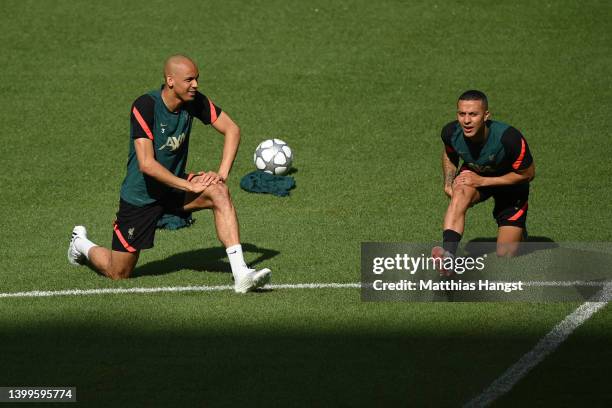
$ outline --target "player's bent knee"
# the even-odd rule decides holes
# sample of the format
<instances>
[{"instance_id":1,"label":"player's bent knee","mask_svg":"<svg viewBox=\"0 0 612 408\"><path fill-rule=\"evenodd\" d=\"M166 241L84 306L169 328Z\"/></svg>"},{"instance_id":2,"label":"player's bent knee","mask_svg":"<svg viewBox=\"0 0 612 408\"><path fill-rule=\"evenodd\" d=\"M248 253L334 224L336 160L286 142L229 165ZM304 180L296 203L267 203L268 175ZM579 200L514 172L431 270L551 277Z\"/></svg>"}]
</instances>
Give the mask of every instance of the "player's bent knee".
<instances>
[{"instance_id":1,"label":"player's bent knee","mask_svg":"<svg viewBox=\"0 0 612 408\"><path fill-rule=\"evenodd\" d=\"M123 267L125 268L109 269L108 272L107 276L113 280L120 280L129 278L133 269L134 268L127 268Z\"/></svg>"},{"instance_id":2,"label":"player's bent knee","mask_svg":"<svg viewBox=\"0 0 612 408\"><path fill-rule=\"evenodd\" d=\"M453 189L453 194L450 202L451 206L463 208L467 209L471 203L473 199L474 194L476 190L470 187L462 187L464 186Z\"/></svg>"},{"instance_id":3,"label":"player's bent knee","mask_svg":"<svg viewBox=\"0 0 612 408\"><path fill-rule=\"evenodd\" d=\"M220 196L227 195L228 195L228 190L227 186L223 183L217 183L219 184L214 184L209 186L202 192L202 196L211 198L213 199Z\"/></svg>"},{"instance_id":4,"label":"player's bent knee","mask_svg":"<svg viewBox=\"0 0 612 408\"><path fill-rule=\"evenodd\" d=\"M457 197L457 199L471 199L471 197L475 194L476 190L476 188L462 185L463 186L455 186L453 189L453 198Z\"/></svg>"},{"instance_id":5,"label":"player's bent knee","mask_svg":"<svg viewBox=\"0 0 612 408\"><path fill-rule=\"evenodd\" d=\"M224 183L220 183L210 186L207 190L209 189L208 194L213 203L213 205L219 207L231 205L231 200L228 187Z\"/></svg>"},{"instance_id":6,"label":"player's bent knee","mask_svg":"<svg viewBox=\"0 0 612 408\"><path fill-rule=\"evenodd\" d=\"M502 244L497 246L496 253L498 257L508 257L506 258L514 257L518 255L519 246L515 244Z\"/></svg>"},{"instance_id":7,"label":"player's bent knee","mask_svg":"<svg viewBox=\"0 0 612 408\"><path fill-rule=\"evenodd\" d=\"M110 261L103 272L108 277L113 280L117 280L126 279L130 277L136 265L139 256L139 252L133 253L126 253L113 251Z\"/></svg>"},{"instance_id":8,"label":"player's bent knee","mask_svg":"<svg viewBox=\"0 0 612 408\"><path fill-rule=\"evenodd\" d=\"M118 280L127 279L127 277L121 275L116 273L113 271L109 271L107 275L111 280Z\"/></svg>"}]
</instances>

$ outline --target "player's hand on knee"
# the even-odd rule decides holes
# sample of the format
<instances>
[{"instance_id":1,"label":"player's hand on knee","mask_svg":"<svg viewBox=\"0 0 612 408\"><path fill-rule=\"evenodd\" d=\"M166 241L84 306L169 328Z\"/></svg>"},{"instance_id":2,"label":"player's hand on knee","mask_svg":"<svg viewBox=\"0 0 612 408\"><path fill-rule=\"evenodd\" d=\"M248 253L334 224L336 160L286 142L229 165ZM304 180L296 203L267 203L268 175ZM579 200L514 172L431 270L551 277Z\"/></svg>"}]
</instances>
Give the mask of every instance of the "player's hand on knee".
<instances>
[{"instance_id":1,"label":"player's hand on knee","mask_svg":"<svg viewBox=\"0 0 612 408\"><path fill-rule=\"evenodd\" d=\"M205 189L209 187L209 184L205 184L201 182L194 182L193 179L190 183L189 188L189 192L192 193L197 194L202 193Z\"/></svg>"},{"instance_id":2,"label":"player's hand on knee","mask_svg":"<svg viewBox=\"0 0 612 408\"><path fill-rule=\"evenodd\" d=\"M201 172L202 182L206 183L208 185L212 185L217 184L224 181L218 173L211 171L208 172Z\"/></svg>"},{"instance_id":3,"label":"player's hand on knee","mask_svg":"<svg viewBox=\"0 0 612 408\"><path fill-rule=\"evenodd\" d=\"M454 188L462 186L471 187L477 188L482 186L483 177L482 177L475 173L469 170L465 170L460 173L454 180L453 184Z\"/></svg>"},{"instance_id":4,"label":"player's hand on knee","mask_svg":"<svg viewBox=\"0 0 612 408\"><path fill-rule=\"evenodd\" d=\"M223 181L219 175L211 171L212 172L204 172L202 171L197 173L199 174L191 179L191 183L202 184L206 186L216 184Z\"/></svg>"},{"instance_id":5,"label":"player's hand on knee","mask_svg":"<svg viewBox=\"0 0 612 408\"><path fill-rule=\"evenodd\" d=\"M198 194L204 191L210 185L210 181L205 177L205 172L201 172L197 174L199 175L193 177L189 182L189 191L192 193Z\"/></svg>"},{"instance_id":6,"label":"player's hand on knee","mask_svg":"<svg viewBox=\"0 0 612 408\"><path fill-rule=\"evenodd\" d=\"M192 177L190 181L193 183L201 183L203 182L205 178L204 177L206 173L207 172L202 171L198 171L196 176Z\"/></svg>"}]
</instances>

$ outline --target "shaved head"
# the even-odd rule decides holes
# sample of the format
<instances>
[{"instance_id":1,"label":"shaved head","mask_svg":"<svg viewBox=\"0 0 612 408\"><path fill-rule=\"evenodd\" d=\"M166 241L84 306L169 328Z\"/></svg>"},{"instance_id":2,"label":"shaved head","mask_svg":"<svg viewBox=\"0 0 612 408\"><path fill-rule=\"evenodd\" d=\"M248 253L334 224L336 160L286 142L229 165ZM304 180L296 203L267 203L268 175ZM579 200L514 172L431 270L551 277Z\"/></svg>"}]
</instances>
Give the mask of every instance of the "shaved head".
<instances>
[{"instance_id":1,"label":"shaved head","mask_svg":"<svg viewBox=\"0 0 612 408\"><path fill-rule=\"evenodd\" d=\"M193 60L188 57L183 55L178 54L168 57L164 64L164 77L172 76L176 75L179 71L187 69L193 69L197 70L197 67Z\"/></svg>"}]
</instances>

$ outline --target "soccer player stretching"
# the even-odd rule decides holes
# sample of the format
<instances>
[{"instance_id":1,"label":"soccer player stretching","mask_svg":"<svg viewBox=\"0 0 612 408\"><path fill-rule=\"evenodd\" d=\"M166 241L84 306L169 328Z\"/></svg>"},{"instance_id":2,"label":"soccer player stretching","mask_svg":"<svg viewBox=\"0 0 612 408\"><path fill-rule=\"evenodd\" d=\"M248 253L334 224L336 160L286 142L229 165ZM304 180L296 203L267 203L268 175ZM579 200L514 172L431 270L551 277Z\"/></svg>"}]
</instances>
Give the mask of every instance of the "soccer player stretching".
<instances>
[{"instance_id":1,"label":"soccer player stretching","mask_svg":"<svg viewBox=\"0 0 612 408\"><path fill-rule=\"evenodd\" d=\"M199 71L193 60L181 55L174 55L165 62L164 71L165 82L161 89L154 90L136 99L131 108L131 134L126 176L121 187L119 209L114 226L112 249L103 248L88 240L85 226L74 226L68 252L69 262L76 265L87 263L110 279L129 278L136 264L141 250L153 247L156 224L165 212L177 214L212 208L218 238L226 248L235 282L235 292L243 293L265 285L270 279L271 273L269 269L257 271L246 266L243 256L236 213L225 181L229 174L240 142L240 130L230 117L198 90ZM210 124L224 136L223 154L218 172L201 172L196 175L185 173L189 141L193 118L197 118L205 124Z\"/></svg>"},{"instance_id":2,"label":"soccer player stretching","mask_svg":"<svg viewBox=\"0 0 612 408\"><path fill-rule=\"evenodd\" d=\"M450 201L444 218L443 231L443 247L433 247L431 257L438 258L454 256L464 231L466 212L473 205L493 197L495 202L493 214L498 226L497 243L497 256L512 256L517 253L519 244L526 235L526 222L528 206L529 182L535 177L535 168L529 148L525 139L517 129L501 122L491 120L486 94L471 89L460 96L457 103L457 119L443 127L441 135L445 147L442 156L442 164L444 175L444 190ZM443 275L451 275L452 271L443 271ZM459 158L463 163L459 168Z\"/></svg>"}]
</instances>

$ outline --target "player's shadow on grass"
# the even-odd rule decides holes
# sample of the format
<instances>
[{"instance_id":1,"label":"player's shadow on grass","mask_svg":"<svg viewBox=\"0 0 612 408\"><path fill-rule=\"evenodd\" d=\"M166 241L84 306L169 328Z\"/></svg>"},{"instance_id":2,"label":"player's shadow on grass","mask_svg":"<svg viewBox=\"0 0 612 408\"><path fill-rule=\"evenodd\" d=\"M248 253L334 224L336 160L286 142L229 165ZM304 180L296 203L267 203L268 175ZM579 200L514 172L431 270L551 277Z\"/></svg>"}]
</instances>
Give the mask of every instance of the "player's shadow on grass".
<instances>
[{"instance_id":1,"label":"player's shadow on grass","mask_svg":"<svg viewBox=\"0 0 612 408\"><path fill-rule=\"evenodd\" d=\"M476 257L496 252L496 245L497 237L479 237L471 240L463 247L466 254L472 257ZM538 251L558 248L559 246L555 241L548 237L542 236L530 236L521 244L518 256L525 255Z\"/></svg>"},{"instance_id":2,"label":"player's shadow on grass","mask_svg":"<svg viewBox=\"0 0 612 408\"><path fill-rule=\"evenodd\" d=\"M178 271L184 269L189 269L204 272L208 272L231 273L231 268L227 258L225 248L221 247L215 247L213 248L206 248L179 253L164 259L147 263L136 268L133 273L133 277L158 275L162 275ZM248 263L250 267L254 267L260 263L270 259L279 254L279 251L257 247L255 244L243 243L242 248L244 253L257 253L260 255L254 260Z\"/></svg>"}]
</instances>

